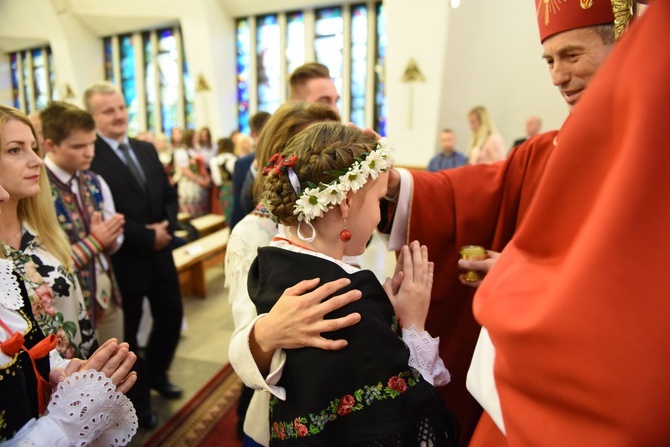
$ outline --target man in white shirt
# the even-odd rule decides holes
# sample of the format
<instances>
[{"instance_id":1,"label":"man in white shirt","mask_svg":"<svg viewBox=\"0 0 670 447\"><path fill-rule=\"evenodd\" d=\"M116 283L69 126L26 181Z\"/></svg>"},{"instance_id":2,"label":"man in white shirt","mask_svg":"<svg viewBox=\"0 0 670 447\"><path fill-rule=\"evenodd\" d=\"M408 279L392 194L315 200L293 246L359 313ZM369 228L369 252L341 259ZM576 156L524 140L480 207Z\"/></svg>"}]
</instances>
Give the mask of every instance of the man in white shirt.
<instances>
[{"instance_id":1,"label":"man in white shirt","mask_svg":"<svg viewBox=\"0 0 670 447\"><path fill-rule=\"evenodd\" d=\"M48 155L44 157L58 219L72 245L73 259L89 315L101 344L111 338L124 340L123 323L123 313L121 309L121 295L116 282L109 256L121 247L123 240L124 215L116 213L110 189L105 181L89 169L95 153L94 144L96 137L94 120L89 113L74 106L63 102L53 102L40 113Z\"/></svg>"}]
</instances>

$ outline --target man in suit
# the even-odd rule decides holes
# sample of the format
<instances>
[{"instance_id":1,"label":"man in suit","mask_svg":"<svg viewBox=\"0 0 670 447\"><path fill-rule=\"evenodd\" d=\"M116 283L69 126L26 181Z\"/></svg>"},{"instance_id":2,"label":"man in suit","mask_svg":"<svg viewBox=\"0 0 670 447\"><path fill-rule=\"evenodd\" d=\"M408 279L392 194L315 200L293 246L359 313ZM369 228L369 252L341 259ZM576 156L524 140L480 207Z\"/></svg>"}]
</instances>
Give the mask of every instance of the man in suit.
<instances>
[{"instance_id":1,"label":"man in suit","mask_svg":"<svg viewBox=\"0 0 670 447\"><path fill-rule=\"evenodd\" d=\"M150 408L149 388L153 388L166 398L180 398L183 391L168 380L167 373L178 343L183 315L179 282L170 247L173 232L176 228L178 204L176 192L170 185L162 165L152 144L127 137L128 114L123 96L117 88L109 83L97 83L87 89L84 95L85 106L94 118L98 135L95 145L96 155L90 169L101 175L109 185L118 212L125 215L125 242L118 252L113 255L112 260L124 301L125 338L132 350L138 351L137 334L142 314L142 305L145 295L149 300L154 325L146 348L146 362L138 361L139 379L132 397L137 410L140 425L150 428L156 425L156 417Z\"/></svg>"}]
</instances>

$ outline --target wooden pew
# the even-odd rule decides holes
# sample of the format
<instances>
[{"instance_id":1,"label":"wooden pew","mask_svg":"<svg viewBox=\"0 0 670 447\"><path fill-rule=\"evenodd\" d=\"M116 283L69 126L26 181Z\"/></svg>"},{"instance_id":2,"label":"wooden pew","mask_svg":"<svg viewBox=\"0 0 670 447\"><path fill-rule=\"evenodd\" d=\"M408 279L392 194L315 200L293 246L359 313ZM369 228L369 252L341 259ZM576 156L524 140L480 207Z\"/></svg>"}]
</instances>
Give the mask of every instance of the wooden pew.
<instances>
[{"instance_id":1,"label":"wooden pew","mask_svg":"<svg viewBox=\"0 0 670 447\"><path fill-rule=\"evenodd\" d=\"M197 240L173 250L173 257L178 273L182 292L182 296L196 296L202 298L206 298L206 289L205 272L207 268L218 264L223 265L228 240L230 232L229 228L223 228Z\"/></svg>"},{"instance_id":2,"label":"wooden pew","mask_svg":"<svg viewBox=\"0 0 670 447\"><path fill-rule=\"evenodd\" d=\"M197 218L190 219L190 224L194 226L199 232L201 237L206 236L214 232L219 230L225 226L225 220L224 216L220 215L212 214L208 214Z\"/></svg>"}]
</instances>

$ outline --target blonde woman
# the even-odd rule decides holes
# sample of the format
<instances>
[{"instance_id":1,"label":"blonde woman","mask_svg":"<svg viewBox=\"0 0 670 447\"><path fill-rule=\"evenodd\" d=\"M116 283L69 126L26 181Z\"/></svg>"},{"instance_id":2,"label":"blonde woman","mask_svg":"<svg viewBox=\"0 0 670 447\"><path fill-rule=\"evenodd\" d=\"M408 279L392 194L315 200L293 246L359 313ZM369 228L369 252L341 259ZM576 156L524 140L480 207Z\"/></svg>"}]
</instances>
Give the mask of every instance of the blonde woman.
<instances>
[{"instance_id":1,"label":"blonde woman","mask_svg":"<svg viewBox=\"0 0 670 447\"><path fill-rule=\"evenodd\" d=\"M468 160L471 165L483 163L490 164L504 159L506 154L506 147L502 137L498 134L486 108L482 106L476 106L468 112L468 120L472 133L468 153Z\"/></svg>"},{"instance_id":2,"label":"blonde woman","mask_svg":"<svg viewBox=\"0 0 670 447\"><path fill-rule=\"evenodd\" d=\"M60 228L51 198L49 183L42 158L42 152L37 143L36 133L31 123L23 113L10 107L0 106L0 182L9 195L0 215L0 239L5 256L12 260L21 278L25 284L35 318L45 335L54 334L59 338L56 348L63 358L88 358L98 345L93 327L87 313L79 283L74 273L70 243Z\"/></svg>"}]
</instances>

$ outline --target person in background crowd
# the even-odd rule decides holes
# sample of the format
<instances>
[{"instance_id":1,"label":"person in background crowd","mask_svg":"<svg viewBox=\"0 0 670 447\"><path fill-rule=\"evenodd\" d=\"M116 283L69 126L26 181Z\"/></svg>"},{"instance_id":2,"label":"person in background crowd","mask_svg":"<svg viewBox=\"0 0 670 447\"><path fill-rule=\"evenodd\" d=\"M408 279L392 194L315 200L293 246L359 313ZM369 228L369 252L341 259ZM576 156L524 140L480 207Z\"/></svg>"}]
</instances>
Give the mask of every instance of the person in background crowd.
<instances>
[{"instance_id":1,"label":"person in background crowd","mask_svg":"<svg viewBox=\"0 0 670 447\"><path fill-rule=\"evenodd\" d=\"M146 363L142 358L137 361L138 382L130 396L138 412L139 426L147 428L156 428L157 419L150 406L150 387L166 398L179 398L182 394L181 388L169 381L168 373L179 339L183 315L180 286L170 246L177 223L178 204L175 190L170 184L155 149L151 144L128 138L128 112L121 92L112 83L102 82L93 85L84 92L84 104L95 120L98 135L91 169L101 175L109 185L118 211L125 216L124 242L120 250L111 257L123 298L124 310L125 339L134 352L138 349L137 335L145 296L149 299L153 323L146 349Z\"/></svg>"},{"instance_id":2,"label":"person in background crowd","mask_svg":"<svg viewBox=\"0 0 670 447\"><path fill-rule=\"evenodd\" d=\"M504 159L506 151L504 142L502 138L497 132L488 112L486 108L482 106L476 106L468 112L467 118L472 132L470 143L468 150L468 160L470 164L493 163Z\"/></svg>"},{"instance_id":3,"label":"person in background crowd","mask_svg":"<svg viewBox=\"0 0 670 447\"><path fill-rule=\"evenodd\" d=\"M141 132L138 134L136 138L141 141L150 142L148 143L154 144L154 133L148 130L147 131Z\"/></svg>"},{"instance_id":4,"label":"person in background crowd","mask_svg":"<svg viewBox=\"0 0 670 447\"><path fill-rule=\"evenodd\" d=\"M172 127L170 134L170 143L173 150L184 147L184 132L181 128L177 127Z\"/></svg>"},{"instance_id":5,"label":"person in background crowd","mask_svg":"<svg viewBox=\"0 0 670 447\"><path fill-rule=\"evenodd\" d=\"M202 127L198 133L198 140L197 145L200 153L202 153L204 158L205 163L208 164L212 157L217 154L217 148L212 138L211 132L209 127Z\"/></svg>"},{"instance_id":6,"label":"person in background crowd","mask_svg":"<svg viewBox=\"0 0 670 447\"><path fill-rule=\"evenodd\" d=\"M222 138L217 141L218 150L218 154L210 160L210 169L212 181L218 189L218 199L220 203L221 211L228 223L231 219L233 194L232 193L232 180L235 164L237 160L233 153L234 144L230 138Z\"/></svg>"},{"instance_id":7,"label":"person in background crowd","mask_svg":"<svg viewBox=\"0 0 670 447\"><path fill-rule=\"evenodd\" d=\"M290 90L289 97L291 101L303 101L309 103L322 103L327 105L339 114L339 111L337 103L340 97L330 75L328 68L324 65L316 62L309 62L295 69L289 79Z\"/></svg>"},{"instance_id":8,"label":"person in background crowd","mask_svg":"<svg viewBox=\"0 0 670 447\"><path fill-rule=\"evenodd\" d=\"M526 132L526 136L522 138L515 140L512 147L513 148L521 144L527 140L527 139L531 138L540 133L542 125L542 119L538 116L531 116L527 118L525 126Z\"/></svg>"},{"instance_id":9,"label":"person in background crowd","mask_svg":"<svg viewBox=\"0 0 670 447\"><path fill-rule=\"evenodd\" d=\"M22 112L10 107L0 106L0 133L2 145L0 152L0 173L4 190L9 194L0 214L0 239L4 256L11 260L25 285L35 318L40 328L46 335L53 334L59 339L56 348L59 354L66 359L78 358L87 359L99 346L73 266L71 244L61 229L55 211L41 150L37 144L37 137L30 121Z\"/></svg>"},{"instance_id":10,"label":"person in background crowd","mask_svg":"<svg viewBox=\"0 0 670 447\"><path fill-rule=\"evenodd\" d=\"M439 144L440 143L441 152L433 157L430 161L427 170L432 172L436 172L445 169L460 167L468 164L468 158L455 150L456 140L454 132L450 129L445 129L440 132Z\"/></svg>"},{"instance_id":11,"label":"person in background crowd","mask_svg":"<svg viewBox=\"0 0 670 447\"><path fill-rule=\"evenodd\" d=\"M251 196L251 186L253 183L253 176L250 172L256 154L252 153L237 159L233 174L233 210L231 216L231 220L229 224L231 229L246 215L254 209L254 205ZM251 136L256 142L263 127L271 115L269 113L261 111L252 116L249 122ZM231 138L234 142L240 136L239 132L231 134ZM246 191L243 196L244 186L246 182L248 185ZM250 175L252 180L247 180Z\"/></svg>"},{"instance_id":12,"label":"person in background crowd","mask_svg":"<svg viewBox=\"0 0 670 447\"><path fill-rule=\"evenodd\" d=\"M254 153L254 141L250 135L242 134L238 134L234 144L234 155L239 158L239 157L243 157Z\"/></svg>"},{"instance_id":13,"label":"person in background crowd","mask_svg":"<svg viewBox=\"0 0 670 447\"><path fill-rule=\"evenodd\" d=\"M91 321L96 329L99 342L103 343L110 338L123 339L123 322L122 299L109 256L117 251L123 243L123 227L125 220L123 215L116 213L113 198L106 182L89 169L94 156L95 122L89 113L75 106L62 102L52 102L40 113L45 137L45 146L49 148L45 161L58 221L71 242L74 265Z\"/></svg>"},{"instance_id":14,"label":"person in background crowd","mask_svg":"<svg viewBox=\"0 0 670 447\"><path fill-rule=\"evenodd\" d=\"M185 147L174 150L174 162L176 172L174 178L178 189L179 211L188 213L193 217L198 217L209 213L209 188L211 181L202 152L195 148L196 143L195 138L195 131L188 129L184 135L184 141Z\"/></svg>"},{"instance_id":15,"label":"person in background crowd","mask_svg":"<svg viewBox=\"0 0 670 447\"><path fill-rule=\"evenodd\" d=\"M156 134L154 141L154 145L158 154L159 159L163 165L166 173L171 184L173 184L174 168L173 152L171 144L169 140L165 134L161 132Z\"/></svg>"},{"instance_id":16,"label":"person in background crowd","mask_svg":"<svg viewBox=\"0 0 670 447\"><path fill-rule=\"evenodd\" d=\"M37 141L39 146L45 151L44 144L44 139L42 131L42 126L39 112L36 111L29 114L28 117L32 124L37 134Z\"/></svg>"}]
</instances>

